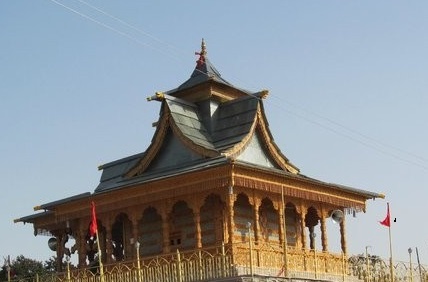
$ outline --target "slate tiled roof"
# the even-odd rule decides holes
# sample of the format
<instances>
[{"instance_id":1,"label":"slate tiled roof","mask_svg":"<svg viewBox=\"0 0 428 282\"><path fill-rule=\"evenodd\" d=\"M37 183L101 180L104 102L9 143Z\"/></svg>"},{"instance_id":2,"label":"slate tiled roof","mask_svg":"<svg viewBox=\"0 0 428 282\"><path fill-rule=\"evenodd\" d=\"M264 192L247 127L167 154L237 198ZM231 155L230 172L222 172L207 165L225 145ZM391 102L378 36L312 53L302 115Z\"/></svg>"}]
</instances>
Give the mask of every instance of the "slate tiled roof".
<instances>
[{"instance_id":1,"label":"slate tiled roof","mask_svg":"<svg viewBox=\"0 0 428 282\"><path fill-rule=\"evenodd\" d=\"M123 179L125 173L131 168L136 165L136 164L145 154L145 152L126 157L103 165L99 167L99 170L102 170L103 172L100 179L100 183L97 188L97 190L101 190L105 188L109 187L113 184L119 182Z\"/></svg>"},{"instance_id":2,"label":"slate tiled roof","mask_svg":"<svg viewBox=\"0 0 428 282\"><path fill-rule=\"evenodd\" d=\"M222 77L206 56L206 51L203 43L199 59L191 77L177 88L166 92L162 97L161 118L169 118L169 123L173 130L183 142L196 148L202 148L197 152L209 152L209 157L206 161L212 158L222 157L226 151L242 143L244 139L250 135L257 118L258 109L262 109L260 92L254 93L236 88ZM125 180L124 175L134 166L139 165L143 167L149 167L141 163L150 161L153 159L145 159L145 154L139 154L107 164L101 167L103 171L100 184L97 188L97 192ZM232 91L240 93L237 97L230 98L229 101L220 101L210 96L205 97L202 101L195 102L191 99L189 100L181 94L188 89L200 85L205 85L206 89L210 89L210 85L205 83L218 83L225 86ZM159 139L154 137L152 143ZM284 156L285 162L289 161ZM167 111L167 116L163 115Z\"/></svg>"},{"instance_id":3,"label":"slate tiled roof","mask_svg":"<svg viewBox=\"0 0 428 282\"><path fill-rule=\"evenodd\" d=\"M208 113L203 113L204 109L180 99L165 99L171 112L171 116L176 124L184 135L195 144L202 146L210 150L216 150L220 154L226 149L231 147L241 142L243 138L249 134L252 125L255 119L259 101L256 97L249 96L230 101L220 105L217 110L216 114L212 117L210 122L214 124L213 129L209 131L202 121L202 117Z\"/></svg>"},{"instance_id":4,"label":"slate tiled roof","mask_svg":"<svg viewBox=\"0 0 428 282\"><path fill-rule=\"evenodd\" d=\"M215 129L212 134L214 145L220 151L224 150L242 141L242 139L250 133L250 130L255 120L259 102L259 99L253 96L248 96L224 103L219 106Z\"/></svg>"},{"instance_id":5,"label":"slate tiled roof","mask_svg":"<svg viewBox=\"0 0 428 282\"><path fill-rule=\"evenodd\" d=\"M168 106L175 124L177 125L183 135L190 139L193 143L211 150L214 149L214 146L210 135L203 123L202 124L198 108L195 104L188 103L184 101L179 101L179 99L175 99L173 100L167 100L166 102Z\"/></svg>"},{"instance_id":6,"label":"slate tiled roof","mask_svg":"<svg viewBox=\"0 0 428 282\"><path fill-rule=\"evenodd\" d=\"M220 74L207 58L205 58L205 63L197 65L190 78L179 86L179 87L168 92L167 94L172 94L179 91L186 89L210 80L223 84L231 86L234 86L220 76Z\"/></svg>"}]
</instances>

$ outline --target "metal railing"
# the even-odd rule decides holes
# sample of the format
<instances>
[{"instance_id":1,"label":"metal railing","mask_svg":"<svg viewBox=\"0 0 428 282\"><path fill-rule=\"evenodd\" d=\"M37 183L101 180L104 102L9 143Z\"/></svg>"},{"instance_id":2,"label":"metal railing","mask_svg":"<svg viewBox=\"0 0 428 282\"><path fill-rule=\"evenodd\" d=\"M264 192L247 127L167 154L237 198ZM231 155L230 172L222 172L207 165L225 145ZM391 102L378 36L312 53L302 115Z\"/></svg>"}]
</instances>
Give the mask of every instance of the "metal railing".
<instances>
[{"instance_id":1,"label":"metal railing","mask_svg":"<svg viewBox=\"0 0 428 282\"><path fill-rule=\"evenodd\" d=\"M145 258L139 258L132 261L122 262L104 266L103 276L97 268L82 268L44 276L37 276L27 279L11 280L11 281L34 282L156 282L185 282L206 281L241 276L256 276L283 277L335 281L345 281L390 282L389 265L380 259L368 263L360 255L347 258L342 254L334 254L312 250L300 250L293 248L287 248L285 254L283 246L272 244L254 244L242 243L229 246L219 246L189 251L177 251L173 253ZM418 266L410 268L409 264L402 262L397 262L394 266L394 281L426 282L428 266Z\"/></svg>"}]
</instances>

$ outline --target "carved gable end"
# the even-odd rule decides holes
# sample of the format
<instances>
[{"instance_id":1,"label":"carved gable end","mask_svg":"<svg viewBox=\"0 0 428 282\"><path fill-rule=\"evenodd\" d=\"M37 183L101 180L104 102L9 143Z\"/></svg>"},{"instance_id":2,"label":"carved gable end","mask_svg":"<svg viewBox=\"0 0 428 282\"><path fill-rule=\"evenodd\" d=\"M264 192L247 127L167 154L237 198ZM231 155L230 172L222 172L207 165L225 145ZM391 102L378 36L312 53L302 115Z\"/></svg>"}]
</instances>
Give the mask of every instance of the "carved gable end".
<instances>
[{"instance_id":1,"label":"carved gable end","mask_svg":"<svg viewBox=\"0 0 428 282\"><path fill-rule=\"evenodd\" d=\"M253 134L246 147L236 158L236 160L270 168L281 168L275 162L269 154L266 148L263 144L263 142L259 136L257 132Z\"/></svg>"},{"instance_id":2,"label":"carved gable end","mask_svg":"<svg viewBox=\"0 0 428 282\"><path fill-rule=\"evenodd\" d=\"M143 158L141 158L135 166L126 173L126 178L130 178L141 175L147 172L157 171L163 169L165 170L177 166L184 166L196 161L211 157L216 157L220 155L212 143L210 135L202 121L198 107L194 104L165 94L162 98L162 105L155 135L153 136L151 144Z\"/></svg>"},{"instance_id":3,"label":"carved gable end","mask_svg":"<svg viewBox=\"0 0 428 282\"><path fill-rule=\"evenodd\" d=\"M150 164L147 168L145 172L149 173L162 170L166 170L181 167L196 161L205 159L202 156L193 151L188 148L169 130L164 139L161 147L157 154Z\"/></svg>"}]
</instances>

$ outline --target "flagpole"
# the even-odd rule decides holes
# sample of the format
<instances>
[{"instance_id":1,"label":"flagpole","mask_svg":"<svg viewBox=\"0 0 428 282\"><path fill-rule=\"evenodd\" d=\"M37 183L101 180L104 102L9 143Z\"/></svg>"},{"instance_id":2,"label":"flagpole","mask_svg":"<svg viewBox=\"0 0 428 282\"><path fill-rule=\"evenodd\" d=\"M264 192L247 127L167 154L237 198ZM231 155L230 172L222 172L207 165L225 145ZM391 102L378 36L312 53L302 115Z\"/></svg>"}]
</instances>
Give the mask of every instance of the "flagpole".
<instances>
[{"instance_id":1,"label":"flagpole","mask_svg":"<svg viewBox=\"0 0 428 282\"><path fill-rule=\"evenodd\" d=\"M91 221L89 230L90 234L91 237L96 236L96 240L98 252L98 257L100 273L100 282L104 282L104 272L102 260L102 254L100 244L100 239L98 231L98 227L95 208L95 204L92 200L91 205Z\"/></svg>"},{"instance_id":2,"label":"flagpole","mask_svg":"<svg viewBox=\"0 0 428 282\"><path fill-rule=\"evenodd\" d=\"M98 230L97 228L96 233L97 242L98 252L99 265L100 273L100 278L101 282L104 282L104 272L102 260L102 255L99 240Z\"/></svg>"},{"instance_id":3,"label":"flagpole","mask_svg":"<svg viewBox=\"0 0 428 282\"><path fill-rule=\"evenodd\" d=\"M391 281L394 282L394 278L393 263L393 257L392 244L391 227L391 226L388 227L389 233L389 239L390 255L390 269Z\"/></svg>"},{"instance_id":4,"label":"flagpole","mask_svg":"<svg viewBox=\"0 0 428 282\"><path fill-rule=\"evenodd\" d=\"M389 237L390 259L390 270L391 282L394 282L393 260L392 242L391 229L391 218L389 206L389 201L387 204L387 214L384 220L379 222L381 223L380 224L385 226L388 227Z\"/></svg>"},{"instance_id":5,"label":"flagpole","mask_svg":"<svg viewBox=\"0 0 428 282\"><path fill-rule=\"evenodd\" d=\"M387 204L387 219L388 217L387 223L389 224L387 224L389 236L389 240L390 258L390 270L391 282L394 282L394 278L393 263L393 252L392 245L391 226L391 217L389 205L389 201Z\"/></svg>"}]
</instances>

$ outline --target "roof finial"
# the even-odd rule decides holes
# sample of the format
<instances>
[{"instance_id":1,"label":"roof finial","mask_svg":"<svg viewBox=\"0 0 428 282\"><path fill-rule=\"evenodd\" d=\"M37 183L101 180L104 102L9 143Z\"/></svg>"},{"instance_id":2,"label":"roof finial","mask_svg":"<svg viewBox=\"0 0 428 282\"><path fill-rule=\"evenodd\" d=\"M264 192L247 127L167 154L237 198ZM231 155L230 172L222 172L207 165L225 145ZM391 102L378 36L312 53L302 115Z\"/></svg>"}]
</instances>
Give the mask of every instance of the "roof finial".
<instances>
[{"instance_id":1,"label":"roof finial","mask_svg":"<svg viewBox=\"0 0 428 282\"><path fill-rule=\"evenodd\" d=\"M202 38L201 46L201 50L200 54L204 56L206 56L207 52L206 51L206 44L204 38Z\"/></svg>"},{"instance_id":2,"label":"roof finial","mask_svg":"<svg viewBox=\"0 0 428 282\"><path fill-rule=\"evenodd\" d=\"M199 57L197 61L197 65L198 67L202 66L205 62L205 57L207 53L206 50L206 45L204 40L202 37L201 47L201 51L199 52L195 52L195 55L199 55Z\"/></svg>"}]
</instances>

